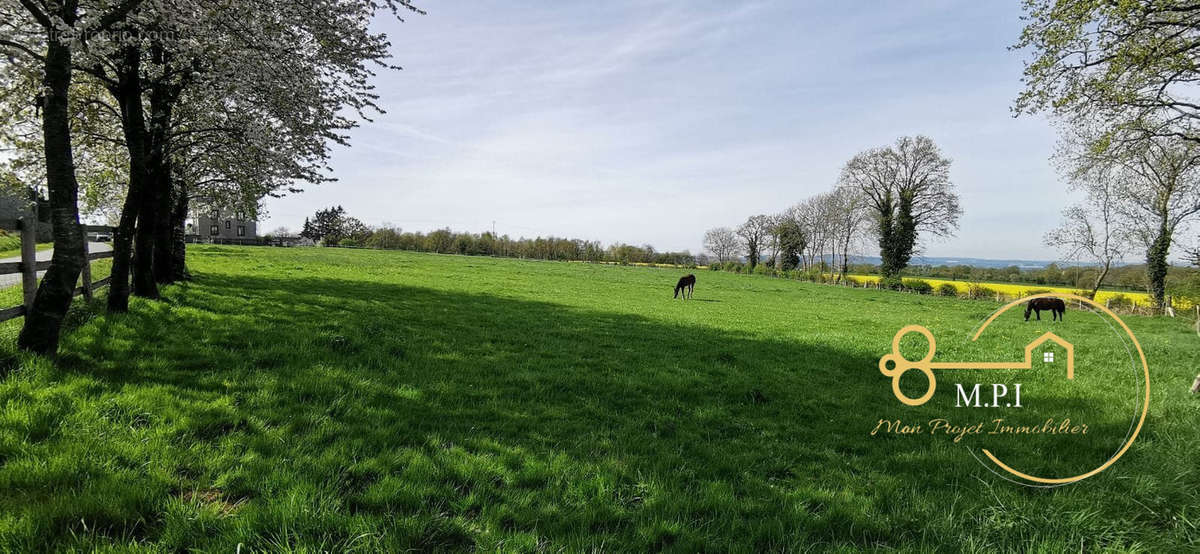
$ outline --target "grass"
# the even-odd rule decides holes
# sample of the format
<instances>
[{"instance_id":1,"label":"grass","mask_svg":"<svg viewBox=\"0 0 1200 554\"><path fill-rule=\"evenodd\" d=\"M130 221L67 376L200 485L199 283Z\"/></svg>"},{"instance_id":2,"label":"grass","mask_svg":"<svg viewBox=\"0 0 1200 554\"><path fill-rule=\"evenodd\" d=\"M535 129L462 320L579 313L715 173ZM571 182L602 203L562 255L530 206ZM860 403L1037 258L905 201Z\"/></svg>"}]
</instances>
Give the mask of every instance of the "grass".
<instances>
[{"instance_id":1,"label":"grass","mask_svg":"<svg viewBox=\"0 0 1200 554\"><path fill-rule=\"evenodd\" d=\"M20 256L20 248L21 244L20 237L20 233L16 231L6 231L0 230L0 259ZM53 247L53 243L47 242L45 243L37 243L36 251L40 251L45 250Z\"/></svg>"},{"instance_id":2,"label":"grass","mask_svg":"<svg viewBox=\"0 0 1200 554\"><path fill-rule=\"evenodd\" d=\"M23 294L21 285L19 281L14 284L0 289L0 308L5 308L22 304L23 300ZM107 258L91 261L92 278L93 282L108 277L111 272L112 258ZM15 332L19 330L18 325L14 324L6 325L0 323L0 344L6 341L11 343L15 336ZM82 275L77 283L82 285ZM11 351L11 344L7 344L9 348ZM4 346L0 346L1 351Z\"/></svg>"},{"instance_id":3,"label":"grass","mask_svg":"<svg viewBox=\"0 0 1200 554\"><path fill-rule=\"evenodd\" d=\"M1185 392L1197 370L1196 334L1179 321L1130 317L1153 369L1152 408L1143 435L1112 469L1081 483L1051 490L1009 484L973 458L969 449L986 445L1028 471L1064 475L1102 462L1126 433L1133 397L1125 348L1098 317L1072 309L1063 323L1002 317L977 344L967 335L998 304L811 284L718 272L700 273L694 302L670 299L677 270L342 249L281 249L193 246L189 254L195 281L167 288L163 302L134 301L128 315L93 315L103 300L75 310L57 362L14 356L0 387L0 551L94 549L294 551L504 550L724 551L889 549L900 551L1088 550L1174 551L1200 548L1200 470L1195 461L1200 403ZM1091 437L971 437L870 435L880 418L969 420L996 416L991 409L954 408L953 382L993 382L994 374L941 376L935 400L917 409L899 405L876 365L896 330L920 322L938 335L938 360L1010 359L1030 337L1052 329L1077 344L1077 383L1047 371L1024 374L1026 409L1002 411L1013 422L1068 416L1093 425ZM921 384L905 380L905 390L918 395Z\"/></svg>"},{"instance_id":4,"label":"grass","mask_svg":"<svg viewBox=\"0 0 1200 554\"><path fill-rule=\"evenodd\" d=\"M0 259L9 258L17 258L20 254L20 242L18 239L18 246L11 248L0 248ZM54 248L54 242L37 242L37 252L47 251L51 248ZM4 245L4 242L0 242L0 246Z\"/></svg>"}]
</instances>

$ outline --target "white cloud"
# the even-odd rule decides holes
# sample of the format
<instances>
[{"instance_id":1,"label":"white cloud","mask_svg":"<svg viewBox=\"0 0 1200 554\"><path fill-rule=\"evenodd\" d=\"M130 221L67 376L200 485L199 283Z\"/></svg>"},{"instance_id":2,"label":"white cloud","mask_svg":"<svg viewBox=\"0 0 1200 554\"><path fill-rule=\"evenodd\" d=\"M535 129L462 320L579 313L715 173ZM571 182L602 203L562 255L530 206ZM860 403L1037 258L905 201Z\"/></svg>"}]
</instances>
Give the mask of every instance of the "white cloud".
<instances>
[{"instance_id":1,"label":"white cloud","mask_svg":"<svg viewBox=\"0 0 1200 554\"><path fill-rule=\"evenodd\" d=\"M1019 87L1020 55L1006 49L1019 32L1018 6L983 3L801 6L790 2L629 2L517 4L498 2L429 5L430 13L401 25L380 23L393 37L397 59L406 71L381 75L378 89L388 113L353 133L354 149L338 151L334 165L341 182L268 204L272 225L296 225L319 206L341 204L361 219L423 230L443 226L479 231L492 224L515 235L545 234L652 244L661 249L697 249L707 227L735 224L752 214L774 212L832 185L843 162L861 149L888 143L903 134L929 133L956 162L951 173L961 189L966 212L958 238L928 245L929 255L1048 258L1054 255L1040 244L1041 233L1054 225L1066 196L1047 163L1054 134L1042 120L1011 118L1008 106Z\"/></svg>"}]
</instances>

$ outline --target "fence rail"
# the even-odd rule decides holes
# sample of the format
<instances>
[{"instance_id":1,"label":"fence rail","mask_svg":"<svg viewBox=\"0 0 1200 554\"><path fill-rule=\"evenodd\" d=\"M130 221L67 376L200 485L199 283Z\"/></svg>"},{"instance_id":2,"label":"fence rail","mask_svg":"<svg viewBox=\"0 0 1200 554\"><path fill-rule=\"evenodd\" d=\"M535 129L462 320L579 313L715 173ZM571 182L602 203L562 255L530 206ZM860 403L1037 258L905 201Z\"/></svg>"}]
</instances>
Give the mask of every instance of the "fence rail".
<instances>
[{"instance_id":1,"label":"fence rail","mask_svg":"<svg viewBox=\"0 0 1200 554\"><path fill-rule=\"evenodd\" d=\"M29 214L19 219L0 219L0 229L20 231L20 242L21 262L0 262L0 275L22 274L23 304L6 308L0 309L0 322L22 317L31 309L39 282L37 273L50 268L51 260L37 261L36 256L36 233L37 219L34 214ZM112 233L116 230L110 226L82 225L82 230L85 234L83 246L87 261L82 270L82 284L73 291L75 296L83 295L90 302L95 290L111 283L111 276L95 281L91 281L91 261L114 257L113 251L89 253L86 233Z\"/></svg>"}]
</instances>

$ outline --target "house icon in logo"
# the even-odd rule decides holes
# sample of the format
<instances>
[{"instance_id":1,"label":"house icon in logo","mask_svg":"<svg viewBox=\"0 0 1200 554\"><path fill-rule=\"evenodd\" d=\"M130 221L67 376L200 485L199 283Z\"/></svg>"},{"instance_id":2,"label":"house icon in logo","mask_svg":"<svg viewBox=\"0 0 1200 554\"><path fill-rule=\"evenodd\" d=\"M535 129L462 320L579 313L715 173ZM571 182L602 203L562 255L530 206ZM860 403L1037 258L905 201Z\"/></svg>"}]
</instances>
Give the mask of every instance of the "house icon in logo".
<instances>
[{"instance_id":1,"label":"house icon in logo","mask_svg":"<svg viewBox=\"0 0 1200 554\"><path fill-rule=\"evenodd\" d=\"M1026 346L1025 351L1025 358L1027 367L1032 368L1033 352L1047 342L1051 342L1063 348L1066 354L1067 378L1074 379L1074 348L1072 344L1051 332L1047 332ZM1055 363L1055 352L1049 348L1043 351L1043 363Z\"/></svg>"}]
</instances>

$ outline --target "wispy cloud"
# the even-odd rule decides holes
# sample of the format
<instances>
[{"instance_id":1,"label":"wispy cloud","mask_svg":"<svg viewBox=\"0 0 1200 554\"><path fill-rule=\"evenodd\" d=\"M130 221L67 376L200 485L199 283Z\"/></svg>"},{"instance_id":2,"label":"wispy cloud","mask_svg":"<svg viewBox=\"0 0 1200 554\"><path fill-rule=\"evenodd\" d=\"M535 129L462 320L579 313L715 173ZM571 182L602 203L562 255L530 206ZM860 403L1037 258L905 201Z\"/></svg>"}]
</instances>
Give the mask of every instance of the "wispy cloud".
<instances>
[{"instance_id":1,"label":"wispy cloud","mask_svg":"<svg viewBox=\"0 0 1200 554\"><path fill-rule=\"evenodd\" d=\"M993 3L804 4L791 2L639 1L515 4L496 0L467 5L444 3L400 26L384 23L405 71L381 76L379 88L387 114L353 134L354 148L338 152L334 165L342 182L270 203L271 224L296 225L319 206L340 203L361 219L423 229L449 225L468 230L488 229L493 221L514 234L551 234L654 244L657 248L698 250L706 227L735 224L751 214L778 211L833 184L841 164L858 150L886 143L903 134L928 133L956 160L952 173L962 191L966 215L958 238L927 247L930 254L1006 257L1050 257L1039 238L1066 201L1046 160L1054 136L1044 121L1011 118L1007 106L1019 86L1020 56L1006 49L1019 29L1016 6ZM1025 198L1049 199L1032 206Z\"/></svg>"}]
</instances>

